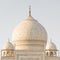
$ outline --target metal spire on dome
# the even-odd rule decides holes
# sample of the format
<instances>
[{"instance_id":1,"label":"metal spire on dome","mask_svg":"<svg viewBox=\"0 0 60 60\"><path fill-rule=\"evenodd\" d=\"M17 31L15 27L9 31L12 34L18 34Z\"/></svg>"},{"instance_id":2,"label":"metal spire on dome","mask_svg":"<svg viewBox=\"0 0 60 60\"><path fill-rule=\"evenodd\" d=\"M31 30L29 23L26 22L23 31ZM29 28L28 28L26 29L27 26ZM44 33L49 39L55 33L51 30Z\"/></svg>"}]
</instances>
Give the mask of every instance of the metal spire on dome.
<instances>
[{"instance_id":1,"label":"metal spire on dome","mask_svg":"<svg viewBox=\"0 0 60 60\"><path fill-rule=\"evenodd\" d=\"M31 4L29 7L29 16L31 16Z\"/></svg>"},{"instance_id":2,"label":"metal spire on dome","mask_svg":"<svg viewBox=\"0 0 60 60\"><path fill-rule=\"evenodd\" d=\"M7 41L10 42L10 41L9 37Z\"/></svg>"}]
</instances>

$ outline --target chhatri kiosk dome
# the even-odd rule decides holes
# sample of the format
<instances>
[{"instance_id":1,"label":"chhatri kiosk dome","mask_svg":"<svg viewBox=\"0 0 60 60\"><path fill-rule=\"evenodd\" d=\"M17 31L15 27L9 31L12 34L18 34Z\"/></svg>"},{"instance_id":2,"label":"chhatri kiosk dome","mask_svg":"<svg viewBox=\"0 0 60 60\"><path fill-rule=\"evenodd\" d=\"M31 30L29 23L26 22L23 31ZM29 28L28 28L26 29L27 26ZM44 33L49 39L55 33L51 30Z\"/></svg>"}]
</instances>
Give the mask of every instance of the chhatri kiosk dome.
<instances>
[{"instance_id":1,"label":"chhatri kiosk dome","mask_svg":"<svg viewBox=\"0 0 60 60\"><path fill-rule=\"evenodd\" d=\"M46 45L47 39L47 33L44 27L35 19L31 16L31 9L29 7L29 16L26 18L14 28L12 35L12 39L15 46L15 49L20 50L26 50L24 49L31 50L37 50L44 49L44 45Z\"/></svg>"}]
</instances>

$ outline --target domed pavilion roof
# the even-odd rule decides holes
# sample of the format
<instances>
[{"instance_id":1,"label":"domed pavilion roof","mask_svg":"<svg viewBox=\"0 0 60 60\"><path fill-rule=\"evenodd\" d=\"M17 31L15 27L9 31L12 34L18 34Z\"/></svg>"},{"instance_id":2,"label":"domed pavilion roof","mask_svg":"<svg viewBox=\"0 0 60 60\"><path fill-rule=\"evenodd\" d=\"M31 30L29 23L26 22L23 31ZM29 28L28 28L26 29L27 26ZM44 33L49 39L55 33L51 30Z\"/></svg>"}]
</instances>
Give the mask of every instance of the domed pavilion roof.
<instances>
[{"instance_id":1,"label":"domed pavilion roof","mask_svg":"<svg viewBox=\"0 0 60 60\"><path fill-rule=\"evenodd\" d=\"M57 48L55 44L51 41L49 41L48 43L47 41L46 50L57 50Z\"/></svg>"},{"instance_id":2,"label":"domed pavilion roof","mask_svg":"<svg viewBox=\"0 0 60 60\"><path fill-rule=\"evenodd\" d=\"M14 50L14 48L13 44L9 41L7 41L4 46L3 49L5 49L10 50L10 49Z\"/></svg>"}]
</instances>

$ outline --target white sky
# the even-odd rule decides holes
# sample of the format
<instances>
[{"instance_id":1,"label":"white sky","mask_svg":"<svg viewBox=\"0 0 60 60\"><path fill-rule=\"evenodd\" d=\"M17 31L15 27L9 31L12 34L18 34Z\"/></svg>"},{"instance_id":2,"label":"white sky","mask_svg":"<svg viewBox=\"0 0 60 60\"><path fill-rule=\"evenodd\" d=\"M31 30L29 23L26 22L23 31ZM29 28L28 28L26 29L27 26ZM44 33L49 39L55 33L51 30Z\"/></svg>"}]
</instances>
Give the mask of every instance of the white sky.
<instances>
[{"instance_id":1,"label":"white sky","mask_svg":"<svg viewBox=\"0 0 60 60\"><path fill-rule=\"evenodd\" d=\"M0 0L0 50L4 45L4 44L8 39L9 37L12 42L12 37L11 39L13 28L26 17L28 16L28 8L30 4L32 7L32 16L36 19L44 26L47 31L48 35L48 40L52 39L52 40L60 50L60 0Z\"/></svg>"}]
</instances>

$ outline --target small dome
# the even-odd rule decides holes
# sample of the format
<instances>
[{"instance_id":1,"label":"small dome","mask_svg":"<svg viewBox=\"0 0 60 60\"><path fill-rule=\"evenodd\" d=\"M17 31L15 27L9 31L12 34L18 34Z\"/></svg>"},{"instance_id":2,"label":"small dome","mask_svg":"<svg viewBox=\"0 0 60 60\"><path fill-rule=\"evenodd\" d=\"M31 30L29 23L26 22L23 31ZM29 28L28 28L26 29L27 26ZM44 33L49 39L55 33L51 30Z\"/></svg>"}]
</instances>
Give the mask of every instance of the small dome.
<instances>
[{"instance_id":1,"label":"small dome","mask_svg":"<svg viewBox=\"0 0 60 60\"><path fill-rule=\"evenodd\" d=\"M13 49L14 51L14 47L12 43L8 41L7 41L4 46L3 49Z\"/></svg>"},{"instance_id":2,"label":"small dome","mask_svg":"<svg viewBox=\"0 0 60 60\"><path fill-rule=\"evenodd\" d=\"M46 50L57 50L57 48L55 44L51 41L49 41L48 43L47 41Z\"/></svg>"}]
</instances>

